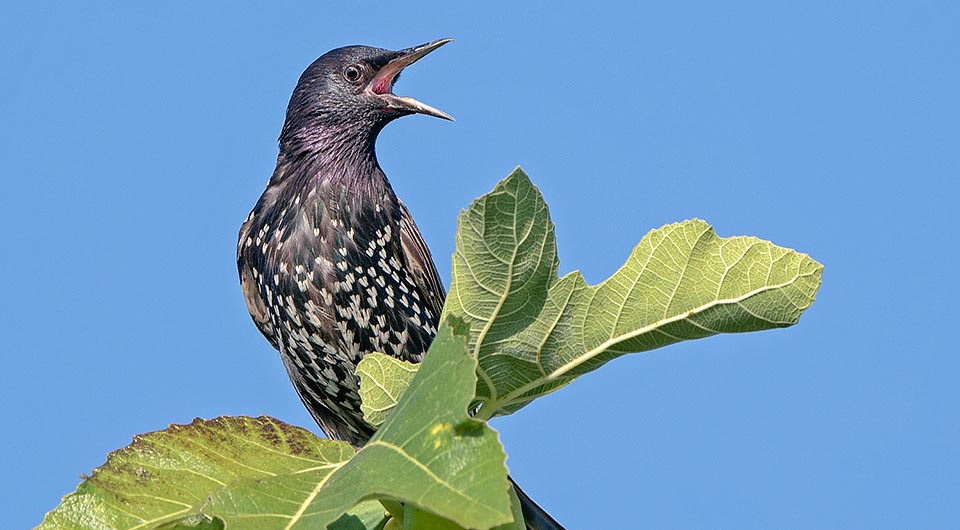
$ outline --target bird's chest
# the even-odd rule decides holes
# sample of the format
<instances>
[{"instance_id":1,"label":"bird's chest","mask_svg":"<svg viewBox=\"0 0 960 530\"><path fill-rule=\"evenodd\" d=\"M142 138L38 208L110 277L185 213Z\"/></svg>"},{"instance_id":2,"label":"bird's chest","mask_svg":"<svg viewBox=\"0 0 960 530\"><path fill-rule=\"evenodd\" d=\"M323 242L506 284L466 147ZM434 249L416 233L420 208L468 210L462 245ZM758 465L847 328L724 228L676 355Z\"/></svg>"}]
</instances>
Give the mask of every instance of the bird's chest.
<instances>
[{"instance_id":1,"label":"bird's chest","mask_svg":"<svg viewBox=\"0 0 960 530\"><path fill-rule=\"evenodd\" d=\"M301 362L323 364L355 363L368 352L377 351L409 359L419 356L425 348L423 336L432 332L417 287L407 274L400 236L400 219L398 205L392 201L346 201L328 197L305 201L301 213L278 220L286 228L276 232L277 240L272 242L269 268L275 271L276 294L281 306L273 311L275 324L286 335L287 349L298 353Z\"/></svg>"}]
</instances>

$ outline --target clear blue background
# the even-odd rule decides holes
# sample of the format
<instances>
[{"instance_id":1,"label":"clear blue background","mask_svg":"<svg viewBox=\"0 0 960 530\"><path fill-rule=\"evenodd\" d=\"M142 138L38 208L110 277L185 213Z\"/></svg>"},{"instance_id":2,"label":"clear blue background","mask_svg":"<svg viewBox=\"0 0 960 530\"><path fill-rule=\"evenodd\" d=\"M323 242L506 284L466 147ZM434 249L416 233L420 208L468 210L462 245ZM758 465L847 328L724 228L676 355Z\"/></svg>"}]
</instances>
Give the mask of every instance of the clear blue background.
<instances>
[{"instance_id":1,"label":"clear blue background","mask_svg":"<svg viewBox=\"0 0 960 530\"><path fill-rule=\"evenodd\" d=\"M956 342L958 176L960 172L960 10L956 2L711 2L650 5L463 3L282 3L249 9L230 2L114 7L93 3L6 2L0 14L0 101L2 340L3 479L0 486L6 528L30 528L113 449L126 445L134 434L221 414L266 414L311 427L275 353L248 320L233 265L236 232L272 170L286 102L302 69L328 48L360 43L399 48L446 36L457 40L406 72L396 88L456 115L457 123L413 116L388 126L379 141L380 162L417 219L447 280L457 212L520 163L542 188L557 226L562 271L580 268L593 283L613 273L648 229L691 217L705 218L724 236L751 234L809 253L827 266L818 300L795 328L755 334L717 337L620 359L507 419L497 420L515 477L569 528L743 529L947 529L960 525L960 370Z\"/></svg>"}]
</instances>

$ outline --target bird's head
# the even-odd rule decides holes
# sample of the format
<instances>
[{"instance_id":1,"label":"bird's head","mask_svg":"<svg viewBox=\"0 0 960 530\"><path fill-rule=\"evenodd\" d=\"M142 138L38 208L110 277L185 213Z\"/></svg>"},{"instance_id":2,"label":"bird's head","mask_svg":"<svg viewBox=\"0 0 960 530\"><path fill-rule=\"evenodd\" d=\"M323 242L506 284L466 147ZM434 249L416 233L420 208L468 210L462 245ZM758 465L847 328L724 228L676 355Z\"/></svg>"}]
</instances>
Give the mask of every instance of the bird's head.
<instances>
[{"instance_id":1,"label":"bird's head","mask_svg":"<svg viewBox=\"0 0 960 530\"><path fill-rule=\"evenodd\" d=\"M453 39L442 39L398 51L394 51L364 46L350 46L331 50L314 61L302 74L290 100L281 139L300 142L327 137L331 134L352 134L374 136L389 122L399 117L416 113L452 120L450 115L410 97L394 95L393 86L403 69Z\"/></svg>"}]
</instances>

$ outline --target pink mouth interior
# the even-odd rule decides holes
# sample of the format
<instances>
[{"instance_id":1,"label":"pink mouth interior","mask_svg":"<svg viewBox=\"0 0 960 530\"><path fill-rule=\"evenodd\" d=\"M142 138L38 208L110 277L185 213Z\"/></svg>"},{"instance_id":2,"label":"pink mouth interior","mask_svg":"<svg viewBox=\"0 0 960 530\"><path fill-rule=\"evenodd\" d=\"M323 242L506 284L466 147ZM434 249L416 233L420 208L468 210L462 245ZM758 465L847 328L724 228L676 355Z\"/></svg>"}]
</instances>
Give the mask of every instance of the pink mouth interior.
<instances>
[{"instance_id":1,"label":"pink mouth interior","mask_svg":"<svg viewBox=\"0 0 960 530\"><path fill-rule=\"evenodd\" d=\"M374 93L382 95L391 92L393 83L393 81L397 76L390 76L377 79L373 83L371 88Z\"/></svg>"}]
</instances>

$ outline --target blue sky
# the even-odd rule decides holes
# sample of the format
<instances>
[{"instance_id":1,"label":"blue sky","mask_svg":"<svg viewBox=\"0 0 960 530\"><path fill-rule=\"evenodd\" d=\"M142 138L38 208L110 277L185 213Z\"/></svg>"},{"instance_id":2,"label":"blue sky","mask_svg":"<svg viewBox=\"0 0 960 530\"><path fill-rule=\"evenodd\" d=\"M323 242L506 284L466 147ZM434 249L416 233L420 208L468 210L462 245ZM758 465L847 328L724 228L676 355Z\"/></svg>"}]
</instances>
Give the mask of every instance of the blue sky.
<instances>
[{"instance_id":1,"label":"blue sky","mask_svg":"<svg viewBox=\"0 0 960 530\"><path fill-rule=\"evenodd\" d=\"M233 254L236 232L272 171L285 104L301 70L325 50L350 43L400 48L443 37L457 39L406 72L396 89L455 115L456 124L417 115L391 124L379 138L379 160L420 225L447 281L457 212L520 164L543 190L556 225L562 272L580 268L591 283L612 274L648 229L694 216L708 220L722 236L755 235L810 254L827 266L818 300L796 327L764 333L717 337L620 359L512 416L498 421L513 475L569 528L745 529L935 529L955 527L960 517L960 363L955 346L958 248L956 220L960 158L960 10L955 2L675 2L668 5L487 3L481 8L464 4L284 3L248 9L229 2L108 6L101 4L7 3L0 10L0 153L4 169L0 267L5 301L0 326L5 367L0 373L6 478L0 488L8 528L31 528L89 471L138 433L221 414L268 414L298 425L312 426L274 353L249 321L237 283Z\"/></svg>"}]
</instances>

